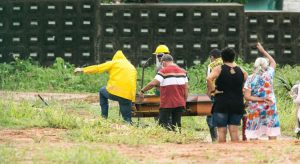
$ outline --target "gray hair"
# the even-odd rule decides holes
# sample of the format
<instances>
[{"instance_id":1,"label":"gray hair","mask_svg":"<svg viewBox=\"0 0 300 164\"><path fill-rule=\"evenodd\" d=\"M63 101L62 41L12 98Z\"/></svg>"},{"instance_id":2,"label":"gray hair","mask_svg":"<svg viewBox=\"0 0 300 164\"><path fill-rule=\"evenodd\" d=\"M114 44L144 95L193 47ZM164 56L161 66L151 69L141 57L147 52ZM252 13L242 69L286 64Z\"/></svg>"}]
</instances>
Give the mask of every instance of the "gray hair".
<instances>
[{"instance_id":1,"label":"gray hair","mask_svg":"<svg viewBox=\"0 0 300 164\"><path fill-rule=\"evenodd\" d=\"M168 62L173 61L173 57L172 56L168 54L164 54L161 59L161 61L170 61Z\"/></svg>"},{"instance_id":2,"label":"gray hair","mask_svg":"<svg viewBox=\"0 0 300 164\"><path fill-rule=\"evenodd\" d=\"M266 58L260 57L256 59L254 65L254 72L260 74L264 73L268 68L269 64L268 60Z\"/></svg>"}]
</instances>

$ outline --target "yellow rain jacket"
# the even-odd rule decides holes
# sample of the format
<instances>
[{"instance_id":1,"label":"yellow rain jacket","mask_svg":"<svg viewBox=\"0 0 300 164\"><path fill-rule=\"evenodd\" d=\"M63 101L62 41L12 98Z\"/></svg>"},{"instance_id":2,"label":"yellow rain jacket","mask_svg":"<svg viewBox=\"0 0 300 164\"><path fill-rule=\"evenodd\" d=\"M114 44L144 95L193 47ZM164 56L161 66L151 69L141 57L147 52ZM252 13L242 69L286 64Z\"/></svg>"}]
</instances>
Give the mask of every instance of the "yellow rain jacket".
<instances>
[{"instance_id":1,"label":"yellow rain jacket","mask_svg":"<svg viewBox=\"0 0 300 164\"><path fill-rule=\"evenodd\" d=\"M127 59L124 55L122 51L118 50L115 54L112 60L113 61L109 61L102 64L90 66L83 68L83 72L88 74L108 72L109 76L109 79L106 88L109 93L132 101L133 103L135 100L136 92L136 88L137 72L135 68Z\"/></svg>"}]
</instances>

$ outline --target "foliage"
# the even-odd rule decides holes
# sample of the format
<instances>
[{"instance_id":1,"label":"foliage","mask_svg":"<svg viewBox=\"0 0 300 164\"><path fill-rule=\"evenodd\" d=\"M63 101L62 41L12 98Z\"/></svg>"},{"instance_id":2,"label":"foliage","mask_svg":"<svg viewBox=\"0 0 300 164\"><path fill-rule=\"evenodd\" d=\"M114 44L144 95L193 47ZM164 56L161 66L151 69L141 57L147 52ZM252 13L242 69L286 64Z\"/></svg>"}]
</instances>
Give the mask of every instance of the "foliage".
<instances>
[{"instance_id":1,"label":"foliage","mask_svg":"<svg viewBox=\"0 0 300 164\"><path fill-rule=\"evenodd\" d=\"M248 0L199 0L199 2L206 2L221 3L239 3L243 4L247 3ZM140 0L119 0L122 2L126 2L124 3L129 2L134 2L138 3L142 1ZM100 3L113 3L113 0L100 0ZM184 0L181 1L184 2Z\"/></svg>"},{"instance_id":2,"label":"foliage","mask_svg":"<svg viewBox=\"0 0 300 164\"><path fill-rule=\"evenodd\" d=\"M53 66L44 68L35 63L30 60L17 60L9 64L0 64L0 89L2 90L37 91L65 92L78 91L93 92L97 88L106 84L107 78L107 74L95 75L82 75L74 76L73 74L74 66L64 62L62 58L57 58Z\"/></svg>"}]
</instances>

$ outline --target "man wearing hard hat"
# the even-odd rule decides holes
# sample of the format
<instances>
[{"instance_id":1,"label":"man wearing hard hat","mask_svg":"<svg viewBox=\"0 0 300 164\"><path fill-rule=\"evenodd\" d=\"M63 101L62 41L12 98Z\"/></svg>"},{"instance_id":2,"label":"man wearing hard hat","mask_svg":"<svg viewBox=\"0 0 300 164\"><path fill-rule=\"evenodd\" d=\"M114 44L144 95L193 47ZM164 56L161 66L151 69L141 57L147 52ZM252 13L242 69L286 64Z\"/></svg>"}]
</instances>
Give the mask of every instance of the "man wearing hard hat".
<instances>
[{"instance_id":1,"label":"man wearing hard hat","mask_svg":"<svg viewBox=\"0 0 300 164\"><path fill-rule=\"evenodd\" d=\"M169 48L165 45L158 45L154 53L152 54L156 55L156 68L158 69L157 71L162 68L161 63L161 57L165 54L170 54Z\"/></svg>"},{"instance_id":2,"label":"man wearing hard hat","mask_svg":"<svg viewBox=\"0 0 300 164\"><path fill-rule=\"evenodd\" d=\"M165 45L161 45L163 44L159 45L158 45L154 53L153 53L156 57L156 73L162 68L161 61L162 56L165 54L170 54L169 48ZM155 94L156 95L160 96L158 95L160 95L159 87L156 87Z\"/></svg>"},{"instance_id":3,"label":"man wearing hard hat","mask_svg":"<svg viewBox=\"0 0 300 164\"><path fill-rule=\"evenodd\" d=\"M188 94L188 80L186 74L187 74L185 70L179 67L173 63L173 57L168 54L164 54L161 59L161 64L162 62L163 67L156 75L153 80L140 90L139 95L141 97L143 97L145 92L153 88L154 87L159 85L161 91L160 98L159 121L159 125L169 130L176 131L176 127L178 127L180 133L181 125L181 116L186 106L186 101ZM171 122L170 120L171 117Z\"/></svg>"},{"instance_id":4,"label":"man wearing hard hat","mask_svg":"<svg viewBox=\"0 0 300 164\"><path fill-rule=\"evenodd\" d=\"M108 99L118 101L121 113L123 118L126 122L130 123L132 122L131 117L131 108L132 104L135 100L136 88L137 72L135 68L127 59L121 50L118 50L113 57L111 61L106 62L102 64L90 66L83 68L77 68L73 71L76 73L82 73L86 74L99 73L108 72L109 76L109 80L108 81L107 86L101 88L99 92L100 99L101 113L102 117L107 118L108 116L108 107L109 109Z\"/></svg>"}]
</instances>

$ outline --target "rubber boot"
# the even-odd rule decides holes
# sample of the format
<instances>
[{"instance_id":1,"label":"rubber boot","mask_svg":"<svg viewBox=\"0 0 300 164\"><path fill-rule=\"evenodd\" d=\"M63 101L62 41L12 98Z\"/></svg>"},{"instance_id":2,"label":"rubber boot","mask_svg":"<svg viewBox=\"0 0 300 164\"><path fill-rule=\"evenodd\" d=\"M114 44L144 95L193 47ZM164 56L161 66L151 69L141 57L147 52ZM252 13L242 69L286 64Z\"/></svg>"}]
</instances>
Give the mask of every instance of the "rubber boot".
<instances>
[{"instance_id":1,"label":"rubber boot","mask_svg":"<svg viewBox=\"0 0 300 164\"><path fill-rule=\"evenodd\" d=\"M217 128L213 127L214 128L209 128L212 141L213 142L217 141Z\"/></svg>"}]
</instances>

